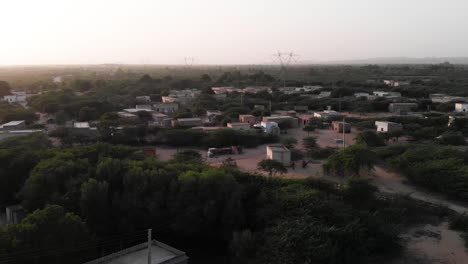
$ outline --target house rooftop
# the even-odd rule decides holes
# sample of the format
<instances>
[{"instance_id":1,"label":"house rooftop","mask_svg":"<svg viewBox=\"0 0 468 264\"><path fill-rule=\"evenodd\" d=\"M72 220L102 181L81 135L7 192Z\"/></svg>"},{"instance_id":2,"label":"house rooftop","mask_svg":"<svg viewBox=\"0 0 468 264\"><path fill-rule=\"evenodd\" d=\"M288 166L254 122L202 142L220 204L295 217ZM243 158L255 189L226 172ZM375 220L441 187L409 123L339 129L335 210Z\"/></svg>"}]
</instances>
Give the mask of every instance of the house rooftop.
<instances>
[{"instance_id":1,"label":"house rooftop","mask_svg":"<svg viewBox=\"0 0 468 264\"><path fill-rule=\"evenodd\" d=\"M201 119L199 118L180 118L176 120L180 121L201 121Z\"/></svg>"},{"instance_id":2,"label":"house rooftop","mask_svg":"<svg viewBox=\"0 0 468 264\"><path fill-rule=\"evenodd\" d=\"M3 128L4 127L10 127L20 125L26 122L23 120L19 120L17 121L11 121L6 123L0 126Z\"/></svg>"},{"instance_id":3,"label":"house rooftop","mask_svg":"<svg viewBox=\"0 0 468 264\"><path fill-rule=\"evenodd\" d=\"M275 144L271 145L266 146L272 150L272 151L277 152L289 152L290 150L283 145L281 144Z\"/></svg>"},{"instance_id":4,"label":"house rooftop","mask_svg":"<svg viewBox=\"0 0 468 264\"><path fill-rule=\"evenodd\" d=\"M141 111L152 112L153 112L153 110L144 108L129 108L127 109L123 109L123 111L130 113L137 113Z\"/></svg>"},{"instance_id":5,"label":"house rooftop","mask_svg":"<svg viewBox=\"0 0 468 264\"><path fill-rule=\"evenodd\" d=\"M229 125L234 126L250 126L250 125L249 123L235 122L233 123L228 123Z\"/></svg>"},{"instance_id":6,"label":"house rooftop","mask_svg":"<svg viewBox=\"0 0 468 264\"><path fill-rule=\"evenodd\" d=\"M148 264L148 250L147 243L143 243L123 250L86 263L84 264L98 264L102 263L111 264ZM181 251L171 247L163 243L153 240L151 247L151 264L174 263L185 263L188 259L185 253Z\"/></svg>"},{"instance_id":7,"label":"house rooftop","mask_svg":"<svg viewBox=\"0 0 468 264\"><path fill-rule=\"evenodd\" d=\"M90 126L88 122L75 122L73 125L74 128L90 128Z\"/></svg>"}]
</instances>

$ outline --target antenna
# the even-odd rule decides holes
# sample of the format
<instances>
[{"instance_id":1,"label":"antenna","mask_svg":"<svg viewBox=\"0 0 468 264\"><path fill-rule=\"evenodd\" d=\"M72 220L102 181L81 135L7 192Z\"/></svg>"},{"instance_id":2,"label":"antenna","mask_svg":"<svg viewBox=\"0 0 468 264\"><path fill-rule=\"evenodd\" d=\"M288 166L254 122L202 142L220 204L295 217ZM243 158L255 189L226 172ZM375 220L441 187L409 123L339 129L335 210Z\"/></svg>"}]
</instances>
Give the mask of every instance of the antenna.
<instances>
[{"instance_id":1,"label":"antenna","mask_svg":"<svg viewBox=\"0 0 468 264\"><path fill-rule=\"evenodd\" d=\"M288 67L293 63L296 63L299 59L299 55L292 52L284 53L283 53L279 51L277 53L273 55L274 59L274 61L280 65L280 70L278 74L283 81L283 87L285 87L286 83L286 79Z\"/></svg>"}]
</instances>

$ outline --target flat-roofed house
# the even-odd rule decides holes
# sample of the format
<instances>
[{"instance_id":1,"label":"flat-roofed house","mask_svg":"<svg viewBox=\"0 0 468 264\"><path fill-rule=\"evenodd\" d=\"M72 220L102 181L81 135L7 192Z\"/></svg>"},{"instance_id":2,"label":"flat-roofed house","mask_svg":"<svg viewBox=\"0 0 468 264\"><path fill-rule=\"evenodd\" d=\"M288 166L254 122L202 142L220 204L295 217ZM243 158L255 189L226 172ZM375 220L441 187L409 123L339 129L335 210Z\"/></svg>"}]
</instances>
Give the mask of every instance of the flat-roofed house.
<instances>
[{"instance_id":1,"label":"flat-roofed house","mask_svg":"<svg viewBox=\"0 0 468 264\"><path fill-rule=\"evenodd\" d=\"M153 108L156 112L168 114L168 113L172 113L177 112L179 108L179 104L177 103L155 103L154 105L153 103Z\"/></svg>"},{"instance_id":2,"label":"flat-roofed house","mask_svg":"<svg viewBox=\"0 0 468 264\"><path fill-rule=\"evenodd\" d=\"M17 204L15 205L8 206L5 208L6 218L6 222L9 224L17 224L26 216L26 212L23 207L19 204Z\"/></svg>"},{"instance_id":3,"label":"flat-roofed house","mask_svg":"<svg viewBox=\"0 0 468 264\"><path fill-rule=\"evenodd\" d=\"M247 123L251 125L255 124L257 122L257 118L255 116L251 115L239 115L239 121L242 123Z\"/></svg>"},{"instance_id":4,"label":"flat-roofed house","mask_svg":"<svg viewBox=\"0 0 468 264\"><path fill-rule=\"evenodd\" d=\"M271 145L267 145L266 150L266 155L267 159L274 160L279 162L288 167L291 163L291 151L283 145L281 144L273 144Z\"/></svg>"},{"instance_id":5,"label":"flat-roofed house","mask_svg":"<svg viewBox=\"0 0 468 264\"><path fill-rule=\"evenodd\" d=\"M117 113L120 118L122 118L132 120L136 120L138 118L137 115L134 114L121 111Z\"/></svg>"},{"instance_id":6,"label":"flat-roofed house","mask_svg":"<svg viewBox=\"0 0 468 264\"><path fill-rule=\"evenodd\" d=\"M11 121L4 124L0 126L0 130L15 130L24 129L26 125L26 124L25 120L19 120L15 121Z\"/></svg>"},{"instance_id":7,"label":"flat-roofed house","mask_svg":"<svg viewBox=\"0 0 468 264\"><path fill-rule=\"evenodd\" d=\"M417 109L418 105L415 103L391 103L389 106L389 112L396 113L404 113L413 111Z\"/></svg>"},{"instance_id":8,"label":"flat-roofed house","mask_svg":"<svg viewBox=\"0 0 468 264\"><path fill-rule=\"evenodd\" d=\"M395 131L402 130L402 125L398 123L386 121L376 121L375 123L376 129L378 133L386 133Z\"/></svg>"},{"instance_id":9,"label":"flat-roofed house","mask_svg":"<svg viewBox=\"0 0 468 264\"><path fill-rule=\"evenodd\" d=\"M250 124L248 123L227 123L227 127L235 130L249 130L250 128Z\"/></svg>"},{"instance_id":10,"label":"flat-roofed house","mask_svg":"<svg viewBox=\"0 0 468 264\"><path fill-rule=\"evenodd\" d=\"M278 124L287 123L285 122L289 123L292 128L294 128L298 127L299 124L298 119L290 116L265 116L267 117L263 117L262 121L267 122L275 122Z\"/></svg>"},{"instance_id":11,"label":"flat-roofed house","mask_svg":"<svg viewBox=\"0 0 468 264\"><path fill-rule=\"evenodd\" d=\"M180 119L172 120L172 126L175 127L196 127L201 126L203 125L203 121L199 118L178 118Z\"/></svg>"},{"instance_id":12,"label":"flat-roofed house","mask_svg":"<svg viewBox=\"0 0 468 264\"><path fill-rule=\"evenodd\" d=\"M308 110L308 106L306 105L295 105L294 107L293 105L293 110L297 112L307 112Z\"/></svg>"},{"instance_id":13,"label":"flat-roofed house","mask_svg":"<svg viewBox=\"0 0 468 264\"><path fill-rule=\"evenodd\" d=\"M468 103L456 103L455 106L455 111L461 113L467 113L468 111Z\"/></svg>"},{"instance_id":14,"label":"flat-roofed house","mask_svg":"<svg viewBox=\"0 0 468 264\"><path fill-rule=\"evenodd\" d=\"M334 131L341 133L349 133L351 132L351 125L348 123L341 121L333 121L332 123L332 127Z\"/></svg>"},{"instance_id":15,"label":"flat-roofed house","mask_svg":"<svg viewBox=\"0 0 468 264\"><path fill-rule=\"evenodd\" d=\"M189 259L186 253L160 242L152 239L150 246L148 243L142 243L137 245L111 254L85 263L83 264L145 264L149 263L154 264L187 264ZM150 255L148 250L150 247Z\"/></svg>"},{"instance_id":16,"label":"flat-roofed house","mask_svg":"<svg viewBox=\"0 0 468 264\"><path fill-rule=\"evenodd\" d=\"M138 109L143 109L152 110L152 106L150 105L136 105L135 108Z\"/></svg>"},{"instance_id":17,"label":"flat-roofed house","mask_svg":"<svg viewBox=\"0 0 468 264\"><path fill-rule=\"evenodd\" d=\"M9 103L19 103L26 102L26 97L27 97L25 92L11 92L13 93L9 95L5 95L3 98L3 100Z\"/></svg>"},{"instance_id":18,"label":"flat-roofed house","mask_svg":"<svg viewBox=\"0 0 468 264\"><path fill-rule=\"evenodd\" d=\"M150 96L136 96L136 101L141 102L151 102L151 100Z\"/></svg>"}]
</instances>

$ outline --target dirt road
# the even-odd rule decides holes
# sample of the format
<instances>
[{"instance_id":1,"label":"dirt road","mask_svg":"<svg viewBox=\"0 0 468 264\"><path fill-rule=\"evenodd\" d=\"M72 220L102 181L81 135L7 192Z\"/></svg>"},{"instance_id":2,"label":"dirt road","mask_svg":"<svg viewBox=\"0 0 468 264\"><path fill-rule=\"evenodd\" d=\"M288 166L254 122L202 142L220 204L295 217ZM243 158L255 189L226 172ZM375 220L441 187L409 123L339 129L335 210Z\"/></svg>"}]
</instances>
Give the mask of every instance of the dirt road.
<instances>
[{"instance_id":1,"label":"dirt road","mask_svg":"<svg viewBox=\"0 0 468 264\"><path fill-rule=\"evenodd\" d=\"M420 189L409 184L405 182L405 178L397 173L389 171L389 170L379 166L374 169L372 180L373 184L378 187L381 192L391 193L407 195L411 198L427 202L434 204L441 205L453 210L459 213L463 213L468 211L468 206L458 202L452 201L448 199L442 195Z\"/></svg>"}]
</instances>

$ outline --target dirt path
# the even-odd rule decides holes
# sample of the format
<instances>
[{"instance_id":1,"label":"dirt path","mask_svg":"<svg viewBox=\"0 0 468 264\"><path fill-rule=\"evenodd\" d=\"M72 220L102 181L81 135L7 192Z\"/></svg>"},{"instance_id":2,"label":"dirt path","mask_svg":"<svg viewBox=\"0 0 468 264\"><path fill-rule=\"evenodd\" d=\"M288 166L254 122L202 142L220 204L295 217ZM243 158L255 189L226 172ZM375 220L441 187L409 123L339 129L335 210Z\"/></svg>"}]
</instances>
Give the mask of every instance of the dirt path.
<instances>
[{"instance_id":1,"label":"dirt path","mask_svg":"<svg viewBox=\"0 0 468 264\"><path fill-rule=\"evenodd\" d=\"M372 179L373 183L383 192L407 195L414 199L420 200L434 204L441 205L457 212L458 213L463 213L468 211L468 206L462 204L458 202L452 201L448 199L442 195L419 189L411 185L405 183L405 178L402 176L394 172L392 172L382 167L376 166L374 172L374 176Z\"/></svg>"},{"instance_id":2,"label":"dirt path","mask_svg":"<svg viewBox=\"0 0 468 264\"><path fill-rule=\"evenodd\" d=\"M396 264L419 263L423 264L427 263L436 264L463 264L468 262L468 253L463 240L458 232L449 229L449 225L447 222L443 222L437 225L429 225L414 227L401 237L406 245L406 247L402 257L389 263L390 264Z\"/></svg>"}]
</instances>

